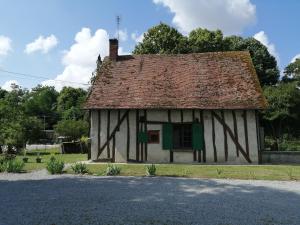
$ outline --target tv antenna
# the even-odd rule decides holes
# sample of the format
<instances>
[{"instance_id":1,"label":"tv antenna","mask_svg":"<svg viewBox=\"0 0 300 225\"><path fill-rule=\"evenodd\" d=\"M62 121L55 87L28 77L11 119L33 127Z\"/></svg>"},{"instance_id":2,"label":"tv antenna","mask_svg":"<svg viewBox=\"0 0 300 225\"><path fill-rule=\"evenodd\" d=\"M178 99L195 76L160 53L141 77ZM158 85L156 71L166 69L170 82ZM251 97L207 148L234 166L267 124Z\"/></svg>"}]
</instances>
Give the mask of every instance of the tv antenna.
<instances>
[{"instance_id":1,"label":"tv antenna","mask_svg":"<svg viewBox=\"0 0 300 225\"><path fill-rule=\"evenodd\" d=\"M117 30L117 38L119 41L119 37L120 25L121 19L120 15L118 15L116 16Z\"/></svg>"}]
</instances>

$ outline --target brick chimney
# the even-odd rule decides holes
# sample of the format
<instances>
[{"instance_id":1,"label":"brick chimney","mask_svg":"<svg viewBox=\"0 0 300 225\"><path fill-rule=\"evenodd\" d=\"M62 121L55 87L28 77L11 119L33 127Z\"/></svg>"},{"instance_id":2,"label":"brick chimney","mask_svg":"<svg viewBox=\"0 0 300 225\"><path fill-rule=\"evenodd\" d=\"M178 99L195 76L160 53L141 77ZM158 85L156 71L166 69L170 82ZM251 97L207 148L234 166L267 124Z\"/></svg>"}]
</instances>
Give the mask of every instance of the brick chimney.
<instances>
[{"instance_id":1,"label":"brick chimney","mask_svg":"<svg viewBox=\"0 0 300 225\"><path fill-rule=\"evenodd\" d=\"M118 40L116 39L109 39L109 56L110 60L115 61L117 61L118 55Z\"/></svg>"}]
</instances>

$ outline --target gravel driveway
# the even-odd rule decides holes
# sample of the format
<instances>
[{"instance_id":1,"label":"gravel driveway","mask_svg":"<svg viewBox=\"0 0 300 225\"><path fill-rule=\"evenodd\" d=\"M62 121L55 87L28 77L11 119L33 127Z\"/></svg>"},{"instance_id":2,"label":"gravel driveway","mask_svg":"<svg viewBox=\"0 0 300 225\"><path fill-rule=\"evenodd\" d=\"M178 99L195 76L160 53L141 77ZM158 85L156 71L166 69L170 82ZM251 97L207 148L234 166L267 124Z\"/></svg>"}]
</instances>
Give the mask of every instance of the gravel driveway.
<instances>
[{"instance_id":1,"label":"gravel driveway","mask_svg":"<svg viewBox=\"0 0 300 225\"><path fill-rule=\"evenodd\" d=\"M56 225L117 224L185 224L216 224L221 225L268 224L300 224L300 182L243 181L239 180L222 180L192 179L161 177L144 178L132 177L108 177L74 176L70 175L48 176L44 170L32 174L12 175L0 174L0 225L19 225L23 224L34 225Z\"/></svg>"}]
</instances>

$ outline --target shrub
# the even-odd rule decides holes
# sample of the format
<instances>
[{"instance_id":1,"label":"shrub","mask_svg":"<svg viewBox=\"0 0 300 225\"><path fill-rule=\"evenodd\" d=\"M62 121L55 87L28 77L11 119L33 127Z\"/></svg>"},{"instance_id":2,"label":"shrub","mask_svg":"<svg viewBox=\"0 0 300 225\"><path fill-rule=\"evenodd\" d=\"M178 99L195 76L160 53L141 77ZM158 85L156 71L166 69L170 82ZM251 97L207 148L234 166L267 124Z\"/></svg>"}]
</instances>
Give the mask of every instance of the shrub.
<instances>
[{"instance_id":1,"label":"shrub","mask_svg":"<svg viewBox=\"0 0 300 225\"><path fill-rule=\"evenodd\" d=\"M7 161L4 156L0 156L0 172L2 172L6 171L7 165Z\"/></svg>"},{"instance_id":2,"label":"shrub","mask_svg":"<svg viewBox=\"0 0 300 225\"><path fill-rule=\"evenodd\" d=\"M106 170L106 175L109 176L115 176L120 174L121 170L121 168L115 165L109 164L108 165L108 166Z\"/></svg>"},{"instance_id":3,"label":"shrub","mask_svg":"<svg viewBox=\"0 0 300 225\"><path fill-rule=\"evenodd\" d=\"M12 159L14 160L7 160L6 163L6 171L9 173L18 173L22 172L23 169L25 164L24 163L23 161L16 159Z\"/></svg>"},{"instance_id":4,"label":"shrub","mask_svg":"<svg viewBox=\"0 0 300 225\"><path fill-rule=\"evenodd\" d=\"M220 176L221 176L223 172L223 169L217 168L216 171L219 177Z\"/></svg>"},{"instance_id":5,"label":"shrub","mask_svg":"<svg viewBox=\"0 0 300 225\"><path fill-rule=\"evenodd\" d=\"M149 165L146 165L146 175L149 176L155 176L156 174L156 166L153 164Z\"/></svg>"},{"instance_id":6,"label":"shrub","mask_svg":"<svg viewBox=\"0 0 300 225\"><path fill-rule=\"evenodd\" d=\"M86 164L82 163L76 163L70 167L72 168L72 169L75 173L76 174L83 174L88 173L88 170Z\"/></svg>"},{"instance_id":7,"label":"shrub","mask_svg":"<svg viewBox=\"0 0 300 225\"><path fill-rule=\"evenodd\" d=\"M53 155L52 157L51 157L49 162L47 162L47 164L46 168L50 174L62 174L63 172L64 166L64 162L55 158Z\"/></svg>"}]
</instances>

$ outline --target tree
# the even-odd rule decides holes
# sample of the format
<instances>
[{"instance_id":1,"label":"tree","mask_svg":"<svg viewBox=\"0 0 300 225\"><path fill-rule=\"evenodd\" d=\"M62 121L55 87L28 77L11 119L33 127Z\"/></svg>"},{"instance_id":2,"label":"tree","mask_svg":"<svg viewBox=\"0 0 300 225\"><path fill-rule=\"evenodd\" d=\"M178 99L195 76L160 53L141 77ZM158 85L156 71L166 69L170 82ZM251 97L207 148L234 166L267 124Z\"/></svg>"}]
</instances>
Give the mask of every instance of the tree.
<instances>
[{"instance_id":1,"label":"tree","mask_svg":"<svg viewBox=\"0 0 300 225\"><path fill-rule=\"evenodd\" d=\"M179 32L174 28L167 25L161 22L160 24L149 29L144 35L143 41L136 46L132 54L169 54L188 53L188 42L186 37L185 37Z\"/></svg>"},{"instance_id":2,"label":"tree","mask_svg":"<svg viewBox=\"0 0 300 225\"><path fill-rule=\"evenodd\" d=\"M74 141L79 140L82 136L86 136L88 135L88 131L89 125L87 121L81 120L61 120L63 121L59 121L57 125L55 127L55 131L58 135L66 137L71 140Z\"/></svg>"},{"instance_id":3,"label":"tree","mask_svg":"<svg viewBox=\"0 0 300 225\"><path fill-rule=\"evenodd\" d=\"M76 119L74 120L82 119L84 116L84 112L82 109L83 104L85 101L87 93L86 91L80 88L66 87L65 86L59 94L57 101L57 108L58 112L64 120L65 119Z\"/></svg>"},{"instance_id":4,"label":"tree","mask_svg":"<svg viewBox=\"0 0 300 225\"><path fill-rule=\"evenodd\" d=\"M248 38L244 39L240 37L236 36L232 36L224 38L224 50L231 51L242 51L246 50L249 51L258 77L262 86L267 85L271 85L276 84L279 78L279 72L276 61L275 57L270 54L265 46L254 38Z\"/></svg>"},{"instance_id":5,"label":"tree","mask_svg":"<svg viewBox=\"0 0 300 225\"><path fill-rule=\"evenodd\" d=\"M23 108L24 101L24 97L28 92L15 85L14 90L7 92L4 98L0 99L0 145L7 145L10 150L13 147L20 148L24 146L27 141L35 141L39 138L37 133L40 133L41 125L40 121L35 117L30 117L24 113L24 106Z\"/></svg>"},{"instance_id":6,"label":"tree","mask_svg":"<svg viewBox=\"0 0 300 225\"><path fill-rule=\"evenodd\" d=\"M190 53L198 53L212 51L212 52L219 51L249 51L260 82L262 86L276 84L279 78L279 72L276 60L268 51L266 47L254 38L244 38L237 36L232 36L223 38L223 34L220 30L212 31L205 29L198 28L192 31L191 32L188 38L184 36L174 28L162 23L157 26L150 28L146 34L142 42L137 45L132 53L137 54L167 54Z\"/></svg>"},{"instance_id":7,"label":"tree","mask_svg":"<svg viewBox=\"0 0 300 225\"><path fill-rule=\"evenodd\" d=\"M0 99L4 98L7 92L6 90L0 88Z\"/></svg>"},{"instance_id":8,"label":"tree","mask_svg":"<svg viewBox=\"0 0 300 225\"><path fill-rule=\"evenodd\" d=\"M220 30L212 31L207 30L207 29L198 28L190 32L188 40L190 51L195 53L200 52L209 52L222 51L223 49L223 34Z\"/></svg>"},{"instance_id":9,"label":"tree","mask_svg":"<svg viewBox=\"0 0 300 225\"><path fill-rule=\"evenodd\" d=\"M293 62L291 63L285 68L284 73L283 81L300 81L300 58L298 58Z\"/></svg>"},{"instance_id":10,"label":"tree","mask_svg":"<svg viewBox=\"0 0 300 225\"><path fill-rule=\"evenodd\" d=\"M269 128L271 134L276 143L276 147L278 150L278 145L282 138L284 132L288 131L288 128L293 124L298 122L300 118L300 91L297 87L297 84L294 82L286 83L282 83L282 82L275 86L269 86L264 88L264 94L266 97L269 104L268 108L267 108L263 114L263 119L267 129Z\"/></svg>"},{"instance_id":11,"label":"tree","mask_svg":"<svg viewBox=\"0 0 300 225\"><path fill-rule=\"evenodd\" d=\"M30 116L35 116L41 119L45 119L46 124L45 128L52 129L54 124L56 124L58 120L58 116L56 111L57 105L57 100L58 94L54 87L44 86L38 85L38 86L34 88L25 96L24 107L25 113Z\"/></svg>"}]
</instances>

